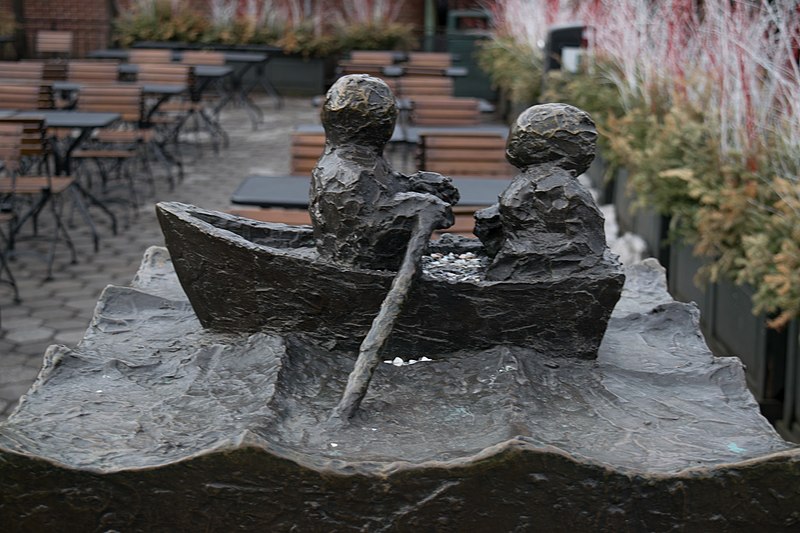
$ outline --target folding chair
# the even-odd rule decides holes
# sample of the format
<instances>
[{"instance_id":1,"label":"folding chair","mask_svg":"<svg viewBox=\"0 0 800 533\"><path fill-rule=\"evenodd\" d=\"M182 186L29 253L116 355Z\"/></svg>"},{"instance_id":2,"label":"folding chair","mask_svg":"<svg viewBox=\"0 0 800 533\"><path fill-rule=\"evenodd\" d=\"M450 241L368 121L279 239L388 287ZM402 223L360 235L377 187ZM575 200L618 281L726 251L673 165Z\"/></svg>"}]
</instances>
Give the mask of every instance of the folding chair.
<instances>
[{"instance_id":1,"label":"folding chair","mask_svg":"<svg viewBox=\"0 0 800 533\"><path fill-rule=\"evenodd\" d=\"M470 186L470 178L483 178L496 179L500 182L510 179L518 172L505 158L505 137L500 134L465 131L461 133L421 133L418 148L418 165L420 169L439 173L454 179L456 187ZM455 224L442 232L470 234L474 228L474 212L487 205L460 205L454 206ZM502 185L497 190L503 189Z\"/></svg>"},{"instance_id":2,"label":"folding chair","mask_svg":"<svg viewBox=\"0 0 800 533\"><path fill-rule=\"evenodd\" d=\"M173 62L173 54L172 50L166 49L131 49L128 54L128 62L136 64L169 64Z\"/></svg>"},{"instance_id":3,"label":"folding chair","mask_svg":"<svg viewBox=\"0 0 800 533\"><path fill-rule=\"evenodd\" d=\"M77 110L99 112L113 112L121 114L118 127L105 129L96 132L90 144L73 152L73 159L79 161L92 161L98 170L102 185L101 196L107 201L118 201L134 207L138 207L138 195L134 177L128 164L139 157L146 171L151 190L155 195L155 180L145 152L147 143L154 141L155 135L153 131L144 127L142 123L143 109L143 99L141 86L126 84L107 84L103 85L88 85L82 88L76 106ZM108 196L113 170L118 182L124 182L127 187L127 193L122 197L113 198Z\"/></svg>"},{"instance_id":4,"label":"folding chair","mask_svg":"<svg viewBox=\"0 0 800 533\"><path fill-rule=\"evenodd\" d=\"M35 50L39 57L53 57L66 58L71 57L73 44L73 34L69 31L61 31L41 30L36 33Z\"/></svg>"},{"instance_id":5,"label":"folding chair","mask_svg":"<svg viewBox=\"0 0 800 533\"><path fill-rule=\"evenodd\" d=\"M20 123L0 121L0 158L6 162L6 175L0 179L0 196L6 196L15 218L8 237L8 251L13 254L19 253L15 246L23 239L47 238L38 234L38 218L48 205L53 218L54 226L49 240L50 244L46 258L47 268L45 280L51 279L56 247L59 240L63 238L69 250L72 264L77 262L76 250L62 220L63 196L74 185L74 178L70 176L53 176L50 166L50 147L46 137L46 131L43 119L28 119ZM22 230L28 220L32 221L33 233L29 236L22 235ZM33 160L27 165L23 164L23 157ZM28 172L37 171L38 175L21 172L27 167Z\"/></svg>"},{"instance_id":6,"label":"folding chair","mask_svg":"<svg viewBox=\"0 0 800 533\"><path fill-rule=\"evenodd\" d=\"M55 100L52 85L44 83L40 81L22 81L4 82L0 83L0 102L3 107L20 110L53 109L55 105Z\"/></svg>"},{"instance_id":7,"label":"folding chair","mask_svg":"<svg viewBox=\"0 0 800 533\"><path fill-rule=\"evenodd\" d=\"M67 80L71 82L91 84L112 84L117 82L119 77L118 69L120 64L115 61L93 61L85 60L83 61L70 61L67 65Z\"/></svg>"},{"instance_id":8,"label":"folding chair","mask_svg":"<svg viewBox=\"0 0 800 533\"><path fill-rule=\"evenodd\" d=\"M43 78L44 68L44 63L40 61L0 61L0 79L7 80L23 80L35 82L41 82Z\"/></svg>"},{"instance_id":9,"label":"folding chair","mask_svg":"<svg viewBox=\"0 0 800 533\"><path fill-rule=\"evenodd\" d=\"M190 96L195 85L194 66L181 64L143 63L138 65L136 83L142 86L153 85L169 86L183 88L181 95L177 98L173 97L168 99L156 98L146 101L143 121L153 126L158 134L155 144L159 158L166 164L171 187L174 186L171 170L172 165L178 166L179 180L183 179L184 172L181 155L180 138L181 129L190 116L191 108ZM174 148L174 153L166 148L170 143Z\"/></svg>"}]
</instances>

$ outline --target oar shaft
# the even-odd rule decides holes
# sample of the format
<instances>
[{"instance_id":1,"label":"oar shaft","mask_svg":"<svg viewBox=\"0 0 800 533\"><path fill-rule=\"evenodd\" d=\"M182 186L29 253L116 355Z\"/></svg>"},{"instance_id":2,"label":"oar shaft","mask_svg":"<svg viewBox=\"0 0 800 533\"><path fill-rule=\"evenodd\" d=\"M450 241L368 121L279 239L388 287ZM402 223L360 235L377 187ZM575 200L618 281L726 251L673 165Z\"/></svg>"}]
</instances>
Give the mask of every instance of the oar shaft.
<instances>
[{"instance_id":1,"label":"oar shaft","mask_svg":"<svg viewBox=\"0 0 800 533\"><path fill-rule=\"evenodd\" d=\"M346 421L354 415L366 393L374 372L380 361L380 351L390 335L395 322L401 311L412 286L419 262L432 232L435 221L434 217L419 214L401 266L367 334L360 347L359 354L353 370L349 376L347 386L339 403L333 413L333 417Z\"/></svg>"}]
</instances>

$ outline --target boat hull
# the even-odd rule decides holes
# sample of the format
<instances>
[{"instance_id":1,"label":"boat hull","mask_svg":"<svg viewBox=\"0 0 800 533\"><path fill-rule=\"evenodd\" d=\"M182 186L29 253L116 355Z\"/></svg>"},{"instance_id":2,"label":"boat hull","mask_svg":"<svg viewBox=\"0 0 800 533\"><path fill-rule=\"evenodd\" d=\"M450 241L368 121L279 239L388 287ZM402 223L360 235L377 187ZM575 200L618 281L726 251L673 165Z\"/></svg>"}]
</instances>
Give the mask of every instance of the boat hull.
<instances>
[{"instance_id":1,"label":"boat hull","mask_svg":"<svg viewBox=\"0 0 800 533\"><path fill-rule=\"evenodd\" d=\"M177 203L161 203L156 207L169 253L182 286L203 326L219 331L238 332L266 331L284 334L294 332L310 334L329 348L357 350L392 283L394 272L351 269L317 260L311 227L259 222ZM582 275L536 281L507 281L449 282L436 280L424 275L416 282L383 353L388 357L416 358L427 355L499 345L527 346L548 355L586 359L595 358L612 310L620 294L625 277L617 260L613 258ZM475 241L463 240L464 250L474 247Z\"/></svg>"}]
</instances>

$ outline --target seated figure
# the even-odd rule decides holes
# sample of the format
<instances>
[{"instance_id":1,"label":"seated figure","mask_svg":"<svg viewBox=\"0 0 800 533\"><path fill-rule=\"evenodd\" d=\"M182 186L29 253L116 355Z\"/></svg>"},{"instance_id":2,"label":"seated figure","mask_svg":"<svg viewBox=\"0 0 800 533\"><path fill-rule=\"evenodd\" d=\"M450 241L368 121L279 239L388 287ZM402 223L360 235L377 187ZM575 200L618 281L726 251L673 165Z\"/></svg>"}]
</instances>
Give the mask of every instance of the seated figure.
<instances>
[{"instance_id":1,"label":"seated figure","mask_svg":"<svg viewBox=\"0 0 800 533\"><path fill-rule=\"evenodd\" d=\"M326 147L312 174L309 209L320 258L349 266L372 269L398 270L418 214L425 211L436 217L438 230L453 225L452 205L458 201L458 193L449 179L433 172L421 172L408 176L393 171L383 156L383 150L393 132L397 116L395 98L386 84L380 79L361 74L342 76L328 91L320 116L326 133Z\"/></svg>"},{"instance_id":2,"label":"seated figure","mask_svg":"<svg viewBox=\"0 0 800 533\"><path fill-rule=\"evenodd\" d=\"M544 104L531 107L522 113L512 127L507 144L506 156L510 163L522 171L499 197L499 203L475 213L475 232L493 260L487 271L487 279L499 280L559 277L592 268L602 262L607 248L604 230L604 218L590 194L576 178L587 169L594 157L597 134L593 121L585 112L567 104Z\"/></svg>"}]
</instances>

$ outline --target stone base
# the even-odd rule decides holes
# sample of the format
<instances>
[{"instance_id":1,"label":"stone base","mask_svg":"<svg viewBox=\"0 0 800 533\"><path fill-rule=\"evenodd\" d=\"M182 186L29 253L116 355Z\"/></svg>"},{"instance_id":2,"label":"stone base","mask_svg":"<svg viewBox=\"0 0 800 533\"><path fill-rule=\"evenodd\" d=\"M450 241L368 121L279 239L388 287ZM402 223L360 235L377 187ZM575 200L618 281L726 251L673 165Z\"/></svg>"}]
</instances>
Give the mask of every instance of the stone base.
<instances>
[{"instance_id":1,"label":"stone base","mask_svg":"<svg viewBox=\"0 0 800 533\"><path fill-rule=\"evenodd\" d=\"M554 356L525 348L497 347L475 352L440 353L429 361L404 366L380 365L357 419L345 429L325 422L338 399L357 353L331 351L306 337L215 333L202 329L179 286L164 249L151 249L131 288L109 287L100 299L92 325L78 348L50 347L38 380L0 430L0 518L4 531L76 530L163 531L299 530L582 531L617 530L777 530L800 525L800 451L780 439L760 414L745 384L739 359L712 357L698 331L696 307L672 301L666 291L662 268L650 260L627 269L627 281L595 362Z\"/></svg>"}]
</instances>

